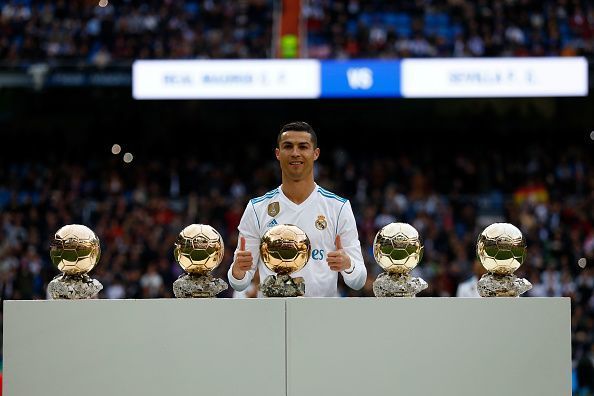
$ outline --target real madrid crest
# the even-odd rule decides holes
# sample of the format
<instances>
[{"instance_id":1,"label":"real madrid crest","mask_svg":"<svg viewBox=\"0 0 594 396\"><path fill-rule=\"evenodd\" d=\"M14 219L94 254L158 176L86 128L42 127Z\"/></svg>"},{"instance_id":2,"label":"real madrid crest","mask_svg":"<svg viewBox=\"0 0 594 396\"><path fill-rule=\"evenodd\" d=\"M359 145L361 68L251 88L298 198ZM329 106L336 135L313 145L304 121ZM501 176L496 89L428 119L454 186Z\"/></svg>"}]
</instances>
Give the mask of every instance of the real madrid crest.
<instances>
[{"instance_id":1,"label":"real madrid crest","mask_svg":"<svg viewBox=\"0 0 594 396\"><path fill-rule=\"evenodd\" d=\"M268 215L272 217L276 216L280 211L280 205L278 201L274 202L273 202L268 205Z\"/></svg>"},{"instance_id":2,"label":"real madrid crest","mask_svg":"<svg viewBox=\"0 0 594 396\"><path fill-rule=\"evenodd\" d=\"M326 229L327 225L327 222L325 216L319 214L315 222L315 227L320 230L322 230Z\"/></svg>"}]
</instances>

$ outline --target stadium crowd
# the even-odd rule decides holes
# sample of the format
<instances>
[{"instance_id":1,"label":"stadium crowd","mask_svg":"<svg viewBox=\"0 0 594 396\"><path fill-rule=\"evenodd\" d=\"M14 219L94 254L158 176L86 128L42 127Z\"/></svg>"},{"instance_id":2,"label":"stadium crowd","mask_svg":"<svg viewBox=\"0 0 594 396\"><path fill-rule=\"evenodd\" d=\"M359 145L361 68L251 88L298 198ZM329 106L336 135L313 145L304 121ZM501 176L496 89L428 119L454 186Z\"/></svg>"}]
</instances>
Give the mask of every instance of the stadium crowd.
<instances>
[{"instance_id":1,"label":"stadium crowd","mask_svg":"<svg viewBox=\"0 0 594 396\"><path fill-rule=\"evenodd\" d=\"M381 270L372 257L372 243L376 233L385 224L396 221L408 222L417 228L423 239L426 254L415 272L431 285L419 296L455 296L458 285L472 274L477 236L486 225L498 221L510 222L520 227L527 239L529 250L526 262L516 274L531 280L533 287L527 296L569 296L572 300L572 347L574 363L582 381L593 379L594 341L594 162L585 149L573 147L550 154L536 147L513 159L495 153L488 155L466 151L441 158L403 155L376 157L357 156L340 148L324 154L316 169L319 184L350 199L353 205L369 276L365 287L357 292L340 285L343 296L373 296L372 283ZM252 146L240 170L232 164L188 158L165 161L138 160L128 165L115 158L98 158L85 162L58 162L54 163L12 162L0 166L0 293L3 299L45 299L47 283L58 273L49 260L49 243L54 233L64 224L77 223L88 225L99 235L102 247L101 260L91 274L105 286L99 298L172 298L172 283L182 272L173 258L173 242L180 230L190 223L207 223L219 230L225 241L226 255L215 276L225 278L237 241L237 225L249 198L263 194L278 184L279 178L276 162L262 162L263 154ZM232 289L219 296L232 297Z\"/></svg>"},{"instance_id":2,"label":"stadium crowd","mask_svg":"<svg viewBox=\"0 0 594 396\"><path fill-rule=\"evenodd\" d=\"M68 62L72 65L89 64L100 67L120 63L128 66L133 59L152 58L162 59L171 58L270 58L272 22L272 0L218 1L207 0L185 1L147 1L127 0L112 3L104 2L103 7L99 6L97 1L79 0L52 0L46 1L24 0L0 0L0 58L6 64L21 65L36 61L53 62Z\"/></svg>"},{"instance_id":3,"label":"stadium crowd","mask_svg":"<svg viewBox=\"0 0 594 396\"><path fill-rule=\"evenodd\" d=\"M274 20L280 9L270 0L215 1L211 0L149 1L126 0L112 3L87 0L0 0L0 58L4 64L21 66L40 61L76 65L94 65L100 67L117 64L129 65L133 59L271 58L272 54ZM592 55L594 51L594 6L587 0L424 0L410 0L391 2L372 0L303 0L302 13L307 40L302 55L311 58L375 58L489 56L553 56Z\"/></svg>"},{"instance_id":4,"label":"stadium crowd","mask_svg":"<svg viewBox=\"0 0 594 396\"><path fill-rule=\"evenodd\" d=\"M308 33L308 56L318 58L391 58L414 57L483 57L518 56L561 56L592 55L594 51L594 6L591 1L579 0L420 0L411 0L388 2L373 0L353 0L347 1L325 0L310 0L305 2L303 13L307 19Z\"/></svg>"}]
</instances>

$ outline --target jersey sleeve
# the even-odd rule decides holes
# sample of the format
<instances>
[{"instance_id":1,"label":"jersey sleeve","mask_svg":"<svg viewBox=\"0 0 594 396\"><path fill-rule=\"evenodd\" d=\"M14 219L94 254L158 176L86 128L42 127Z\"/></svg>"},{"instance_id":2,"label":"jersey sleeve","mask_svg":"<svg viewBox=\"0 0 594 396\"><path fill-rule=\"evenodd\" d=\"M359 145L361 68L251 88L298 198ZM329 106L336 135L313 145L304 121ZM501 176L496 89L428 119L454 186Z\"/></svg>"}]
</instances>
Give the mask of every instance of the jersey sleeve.
<instances>
[{"instance_id":1,"label":"jersey sleeve","mask_svg":"<svg viewBox=\"0 0 594 396\"><path fill-rule=\"evenodd\" d=\"M228 280L235 291L244 291L251 283L257 268L257 264L259 261L259 251L260 239L258 222L256 213L252 202L250 201L247 206L240 221L238 228L239 233L238 240L238 245L234 253L234 263L237 252L239 249L240 238L244 236L246 244L246 250L251 251L253 260L252 268L246 273L243 279L237 279L232 275L233 263L228 270Z\"/></svg>"},{"instance_id":2,"label":"jersey sleeve","mask_svg":"<svg viewBox=\"0 0 594 396\"><path fill-rule=\"evenodd\" d=\"M338 222L337 235L340 235L342 246L345 251L349 256L351 260L352 272L340 271L346 284L353 289L358 290L364 286L367 276L367 271L363 260L359 238L355 219L350 202L346 201L340 211L338 218Z\"/></svg>"}]
</instances>

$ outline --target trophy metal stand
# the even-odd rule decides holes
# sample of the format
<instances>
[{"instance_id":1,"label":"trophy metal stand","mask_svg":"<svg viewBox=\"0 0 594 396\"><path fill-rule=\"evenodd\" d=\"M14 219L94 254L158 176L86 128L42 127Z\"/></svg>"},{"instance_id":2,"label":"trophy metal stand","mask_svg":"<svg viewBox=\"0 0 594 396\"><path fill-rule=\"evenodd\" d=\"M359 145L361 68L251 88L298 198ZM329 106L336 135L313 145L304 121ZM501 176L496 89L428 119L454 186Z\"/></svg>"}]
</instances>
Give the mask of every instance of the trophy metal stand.
<instances>
[{"instance_id":1,"label":"trophy metal stand","mask_svg":"<svg viewBox=\"0 0 594 396\"><path fill-rule=\"evenodd\" d=\"M375 297L413 297L418 293L428 287L428 284L421 278L417 277L413 277L409 274L394 273L392 274L384 272L377 277L373 284L373 289Z\"/></svg>"},{"instance_id":2,"label":"trophy metal stand","mask_svg":"<svg viewBox=\"0 0 594 396\"><path fill-rule=\"evenodd\" d=\"M52 299L88 299L93 297L99 293L103 288L101 283L85 274L79 275L74 275L60 274L53 278L53 280L49 282L47 290Z\"/></svg>"},{"instance_id":3,"label":"trophy metal stand","mask_svg":"<svg viewBox=\"0 0 594 396\"><path fill-rule=\"evenodd\" d=\"M532 288L532 284L527 280L523 278L519 278L514 275L500 275L492 273L484 274L479 281L477 286L478 292L481 297L517 297Z\"/></svg>"},{"instance_id":4,"label":"trophy metal stand","mask_svg":"<svg viewBox=\"0 0 594 396\"><path fill-rule=\"evenodd\" d=\"M266 277L261 287L261 290L264 296L269 297L297 297L305 295L305 286L304 279L301 277L292 278L287 274L271 275Z\"/></svg>"},{"instance_id":5,"label":"trophy metal stand","mask_svg":"<svg viewBox=\"0 0 594 396\"><path fill-rule=\"evenodd\" d=\"M180 298L210 298L214 297L219 293L229 288L226 282L219 278L214 278L211 274L199 275L186 273L181 275L173 284L173 289L175 297Z\"/></svg>"}]
</instances>

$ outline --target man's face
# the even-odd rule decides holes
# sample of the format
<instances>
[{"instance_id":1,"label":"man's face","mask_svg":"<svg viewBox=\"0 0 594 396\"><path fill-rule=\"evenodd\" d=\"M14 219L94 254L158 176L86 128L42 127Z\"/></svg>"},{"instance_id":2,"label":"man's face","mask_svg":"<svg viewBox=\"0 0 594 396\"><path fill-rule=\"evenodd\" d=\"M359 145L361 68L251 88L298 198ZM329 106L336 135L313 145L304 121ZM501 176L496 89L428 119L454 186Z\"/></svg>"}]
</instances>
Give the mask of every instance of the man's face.
<instances>
[{"instance_id":1,"label":"man's face","mask_svg":"<svg viewBox=\"0 0 594 396\"><path fill-rule=\"evenodd\" d=\"M276 150L276 158L278 159L283 175L287 177L291 180L298 181L308 177L313 174L313 164L319 155L319 148L315 148L311 140L311 133L300 131L287 131L282 134L279 142L279 146Z\"/></svg>"}]
</instances>

